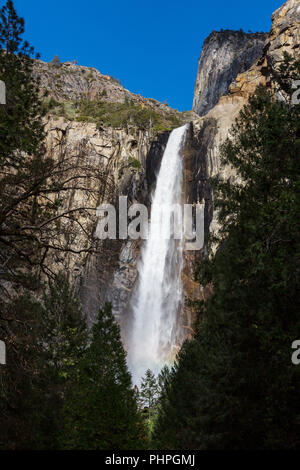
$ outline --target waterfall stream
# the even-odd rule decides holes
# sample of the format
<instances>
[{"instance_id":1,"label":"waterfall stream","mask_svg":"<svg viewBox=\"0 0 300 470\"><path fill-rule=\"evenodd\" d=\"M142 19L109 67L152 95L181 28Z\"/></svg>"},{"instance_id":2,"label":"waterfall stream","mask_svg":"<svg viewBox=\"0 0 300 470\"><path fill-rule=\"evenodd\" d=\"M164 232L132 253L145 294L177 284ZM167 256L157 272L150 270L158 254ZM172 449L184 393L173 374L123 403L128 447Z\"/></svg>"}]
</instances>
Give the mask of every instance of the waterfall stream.
<instances>
[{"instance_id":1,"label":"waterfall stream","mask_svg":"<svg viewBox=\"0 0 300 470\"><path fill-rule=\"evenodd\" d=\"M139 280L132 302L132 307L134 316L128 354L128 361L133 377L133 382L138 383L148 368L157 374L165 364L171 364L176 354L182 333L179 318L182 301L183 237L181 233L181 240L170 237L170 228L175 220L171 209L176 204L182 206L182 163L181 152L187 127L186 125L172 131L169 138L163 157L152 202L151 219L148 240L144 242L141 255L141 260L138 268Z\"/></svg>"}]
</instances>

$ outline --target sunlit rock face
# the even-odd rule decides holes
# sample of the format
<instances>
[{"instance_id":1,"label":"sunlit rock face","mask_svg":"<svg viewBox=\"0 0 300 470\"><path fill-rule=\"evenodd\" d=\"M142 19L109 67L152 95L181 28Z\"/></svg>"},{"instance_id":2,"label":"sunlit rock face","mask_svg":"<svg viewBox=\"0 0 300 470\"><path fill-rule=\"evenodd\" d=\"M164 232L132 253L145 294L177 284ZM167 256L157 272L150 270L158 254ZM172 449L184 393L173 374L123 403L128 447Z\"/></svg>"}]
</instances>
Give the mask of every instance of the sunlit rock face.
<instances>
[{"instance_id":1,"label":"sunlit rock face","mask_svg":"<svg viewBox=\"0 0 300 470\"><path fill-rule=\"evenodd\" d=\"M225 30L227 31L214 32L205 40L199 61L198 70L195 87L193 109L198 115L203 116L218 103L219 98L224 94L228 93L229 87L239 73L246 71L262 54L264 45L267 35L264 33L245 33L242 31L237 31Z\"/></svg>"},{"instance_id":2,"label":"sunlit rock face","mask_svg":"<svg viewBox=\"0 0 300 470\"><path fill-rule=\"evenodd\" d=\"M300 46L300 0L289 0L272 15L272 27L269 34L250 35L249 50L253 40L257 44L253 61L249 63L249 67L236 73L232 78L225 95L221 96L216 87L215 91L216 103L207 114L194 122L195 131L202 132L204 128L206 136L214 129L213 138L204 144L204 149L207 177L218 175L224 179L236 178L235 172L229 167L222 164L220 158L220 148L225 139L230 136L230 130L243 107L247 104L248 99L255 91L258 85L267 86L272 92L277 93L278 83L280 79L279 67L283 60L285 51L295 58L299 58ZM201 87L201 80L208 78L213 62L216 67L224 55L221 41L219 51L210 46L217 40L218 33L213 33L211 37L206 40L200 61L206 62L206 66L199 66L196 85L196 91ZM219 228L215 212L210 219L210 232L218 231ZM194 99L194 107L202 103L196 92ZM229 42L230 35L227 31L228 37L225 41L226 47L231 48ZM226 32L219 33L224 38ZM262 45L265 38L264 48Z\"/></svg>"},{"instance_id":3,"label":"sunlit rock face","mask_svg":"<svg viewBox=\"0 0 300 470\"><path fill-rule=\"evenodd\" d=\"M278 67L283 59L285 52L295 57L300 55L300 0L289 0L272 15L272 27L266 45L266 54L268 59L268 63L271 69L278 70Z\"/></svg>"},{"instance_id":4,"label":"sunlit rock face","mask_svg":"<svg viewBox=\"0 0 300 470\"><path fill-rule=\"evenodd\" d=\"M280 85L281 79L280 65L284 59L285 53L299 60L300 54L300 0L289 0L272 15L272 26L269 37L266 43L265 52L266 61L268 69L267 80L267 84L269 87L276 95L279 100L288 101L289 97L283 92Z\"/></svg>"},{"instance_id":5,"label":"sunlit rock face","mask_svg":"<svg viewBox=\"0 0 300 470\"><path fill-rule=\"evenodd\" d=\"M177 115L178 111L174 110L166 104L151 98L146 98L141 95L133 93L126 89L119 80L111 76L102 73L94 67L89 67L78 65L74 62L59 62L56 64L48 63L36 59L34 69L34 75L40 79L40 85L41 95L45 94L49 98L51 97L59 102L87 100L86 101L100 101L108 103L124 103L125 101L150 108L155 111L170 115Z\"/></svg>"}]
</instances>

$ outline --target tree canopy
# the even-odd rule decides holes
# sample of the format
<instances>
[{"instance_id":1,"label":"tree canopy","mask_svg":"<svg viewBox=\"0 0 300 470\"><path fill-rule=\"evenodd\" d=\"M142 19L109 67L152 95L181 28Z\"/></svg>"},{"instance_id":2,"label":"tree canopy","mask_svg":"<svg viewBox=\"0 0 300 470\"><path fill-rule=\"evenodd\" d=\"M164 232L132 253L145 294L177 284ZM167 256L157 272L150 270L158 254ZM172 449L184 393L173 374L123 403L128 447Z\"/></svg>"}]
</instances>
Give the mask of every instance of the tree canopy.
<instances>
[{"instance_id":1,"label":"tree canopy","mask_svg":"<svg viewBox=\"0 0 300 470\"><path fill-rule=\"evenodd\" d=\"M99 313L98 320L93 328L91 344L80 364L77 378L72 391L64 406L63 421L63 430L61 438L61 444L64 449L114 450L137 449L142 446L143 430L138 413L137 404L131 382L131 377L127 369L126 356L121 340L119 327L113 317L111 310L111 305L107 304Z\"/></svg>"}]
</instances>

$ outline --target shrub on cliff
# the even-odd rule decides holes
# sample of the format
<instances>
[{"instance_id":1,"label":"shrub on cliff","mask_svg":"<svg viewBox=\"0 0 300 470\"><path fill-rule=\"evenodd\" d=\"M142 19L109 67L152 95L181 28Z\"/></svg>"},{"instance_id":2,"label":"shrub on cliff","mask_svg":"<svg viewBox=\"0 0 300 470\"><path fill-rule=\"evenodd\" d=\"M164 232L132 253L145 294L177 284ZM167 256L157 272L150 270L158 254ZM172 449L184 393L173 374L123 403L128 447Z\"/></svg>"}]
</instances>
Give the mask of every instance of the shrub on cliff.
<instances>
[{"instance_id":1,"label":"shrub on cliff","mask_svg":"<svg viewBox=\"0 0 300 470\"><path fill-rule=\"evenodd\" d=\"M50 65L54 67L57 67L58 68L62 66L62 63L61 63L59 58L56 54L55 57L50 61Z\"/></svg>"},{"instance_id":2,"label":"shrub on cliff","mask_svg":"<svg viewBox=\"0 0 300 470\"><path fill-rule=\"evenodd\" d=\"M91 122L96 123L98 127L105 126L109 126L115 128L125 128L128 126L134 126L142 130L152 129L156 132L172 129L181 125L182 121L180 115L172 115L163 113L147 107L143 108L139 105L135 104L127 99L124 103L101 101L101 93L98 101L81 101L77 102L67 101L51 107L46 105L49 101L45 101L45 109L52 114L63 116L67 119L74 120L81 122Z\"/></svg>"}]
</instances>

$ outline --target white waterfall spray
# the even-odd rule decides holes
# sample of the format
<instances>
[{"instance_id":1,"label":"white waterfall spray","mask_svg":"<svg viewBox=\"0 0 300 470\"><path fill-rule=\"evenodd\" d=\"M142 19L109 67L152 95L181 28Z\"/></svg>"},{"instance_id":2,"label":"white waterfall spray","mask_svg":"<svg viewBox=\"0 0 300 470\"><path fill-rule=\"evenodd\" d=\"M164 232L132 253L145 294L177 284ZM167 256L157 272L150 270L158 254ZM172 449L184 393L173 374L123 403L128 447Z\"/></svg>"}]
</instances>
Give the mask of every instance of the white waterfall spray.
<instances>
[{"instance_id":1,"label":"white waterfall spray","mask_svg":"<svg viewBox=\"0 0 300 470\"><path fill-rule=\"evenodd\" d=\"M181 151L187 126L183 126L172 131L164 153L153 199L149 236L142 250L141 261L139 267L139 281L133 301L134 320L128 355L129 366L132 372L134 383L138 383L148 367L157 374L166 363L170 364L174 358L181 330L178 319L182 302L183 236L180 241L170 237L170 226L172 222L172 208L176 204L182 204L182 164Z\"/></svg>"}]
</instances>

